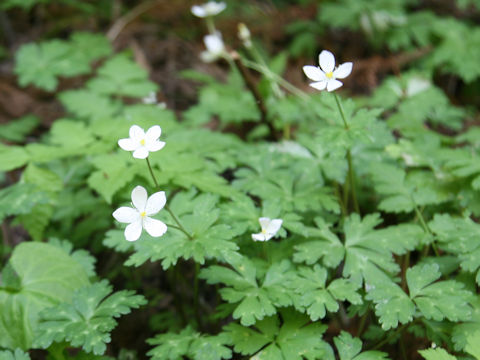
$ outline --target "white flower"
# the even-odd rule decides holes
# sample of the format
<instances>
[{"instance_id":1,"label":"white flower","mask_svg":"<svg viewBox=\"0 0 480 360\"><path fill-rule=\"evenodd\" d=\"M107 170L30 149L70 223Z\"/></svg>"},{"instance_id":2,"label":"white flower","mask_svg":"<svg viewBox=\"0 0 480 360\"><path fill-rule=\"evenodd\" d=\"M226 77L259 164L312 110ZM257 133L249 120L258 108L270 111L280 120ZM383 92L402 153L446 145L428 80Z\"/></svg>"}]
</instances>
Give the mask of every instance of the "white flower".
<instances>
[{"instance_id":1,"label":"white flower","mask_svg":"<svg viewBox=\"0 0 480 360\"><path fill-rule=\"evenodd\" d=\"M315 82L309 85L319 90L324 90L325 88L330 92L337 89L343 85L343 83L336 79L343 79L350 75L353 65L352 61L342 64L337 68L335 68L335 58L333 54L327 50L323 50L319 56L319 67L308 65L303 67L303 71L307 77Z\"/></svg>"},{"instance_id":2,"label":"white flower","mask_svg":"<svg viewBox=\"0 0 480 360\"><path fill-rule=\"evenodd\" d=\"M211 62L216 60L224 56L226 51L225 52L225 47L222 38L221 33L217 31L215 34L209 34L204 37L204 42L207 50L200 54L201 58L204 62Z\"/></svg>"},{"instance_id":3,"label":"white flower","mask_svg":"<svg viewBox=\"0 0 480 360\"><path fill-rule=\"evenodd\" d=\"M129 151L133 151L133 158L143 159L147 158L150 152L154 152L160 150L165 146L165 142L158 140L161 134L161 130L160 126L156 125L148 129L146 134L144 130L137 125L132 125L129 131L130 138L120 139L117 144L124 150Z\"/></svg>"},{"instance_id":4,"label":"white flower","mask_svg":"<svg viewBox=\"0 0 480 360\"><path fill-rule=\"evenodd\" d=\"M144 104L151 105L155 105L160 108L165 110L166 106L165 102L158 102L157 98L156 93L152 91L152 92L149 93L149 95L141 99Z\"/></svg>"},{"instance_id":5,"label":"white flower","mask_svg":"<svg viewBox=\"0 0 480 360\"><path fill-rule=\"evenodd\" d=\"M243 42L244 46L248 48L252 46L251 38L251 34L250 31L247 26L243 23L239 23L238 26L238 35L239 39Z\"/></svg>"},{"instance_id":6,"label":"white flower","mask_svg":"<svg viewBox=\"0 0 480 360\"><path fill-rule=\"evenodd\" d=\"M223 11L226 7L226 5L223 1L218 3L214 1L209 1L209 2L202 5L196 5L192 6L191 11L194 15L198 17L203 18L210 16L214 16L218 14Z\"/></svg>"},{"instance_id":7,"label":"white flower","mask_svg":"<svg viewBox=\"0 0 480 360\"><path fill-rule=\"evenodd\" d=\"M274 237L280 228L283 222L283 220L279 219L272 219L264 217L262 217L258 219L262 229L261 232L262 233L252 234L252 239L255 241L267 241Z\"/></svg>"},{"instance_id":8,"label":"white flower","mask_svg":"<svg viewBox=\"0 0 480 360\"><path fill-rule=\"evenodd\" d=\"M113 213L113 217L118 221L122 223L128 223L124 233L127 241L134 241L138 240L142 232L142 228L146 230L148 234L154 237L161 237L167 230L167 226L161 221L151 218L150 216L154 215L160 211L166 204L166 200L165 191L157 192L148 197L146 189L141 186L136 186L133 190L131 195L133 207L121 207L114 212Z\"/></svg>"}]
</instances>

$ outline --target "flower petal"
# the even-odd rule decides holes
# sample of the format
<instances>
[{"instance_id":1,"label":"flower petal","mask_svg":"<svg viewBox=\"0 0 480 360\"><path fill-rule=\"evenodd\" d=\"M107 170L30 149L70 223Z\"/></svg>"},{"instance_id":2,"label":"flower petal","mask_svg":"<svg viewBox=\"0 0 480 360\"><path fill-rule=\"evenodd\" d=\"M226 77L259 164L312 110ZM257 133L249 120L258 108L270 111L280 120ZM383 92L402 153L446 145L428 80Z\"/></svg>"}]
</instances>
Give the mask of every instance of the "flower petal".
<instances>
[{"instance_id":1,"label":"flower petal","mask_svg":"<svg viewBox=\"0 0 480 360\"><path fill-rule=\"evenodd\" d=\"M147 202L147 196L148 198L147 192L145 188L141 186L136 186L133 190L131 194L132 202L136 209L140 212L146 211L145 210L145 209Z\"/></svg>"},{"instance_id":2,"label":"flower petal","mask_svg":"<svg viewBox=\"0 0 480 360\"><path fill-rule=\"evenodd\" d=\"M144 146L142 146L138 148L132 154L134 158L140 159L144 159L148 157L149 153L148 149Z\"/></svg>"},{"instance_id":3,"label":"flower petal","mask_svg":"<svg viewBox=\"0 0 480 360\"><path fill-rule=\"evenodd\" d=\"M160 126L156 125L151 127L147 130L145 137L146 142L150 141L154 141L158 139L159 138L161 134L161 130Z\"/></svg>"},{"instance_id":4,"label":"flower petal","mask_svg":"<svg viewBox=\"0 0 480 360\"><path fill-rule=\"evenodd\" d=\"M266 230L269 225L271 220L269 219L271 218L265 217L261 217L260 219L259 217L259 222L261 226L262 230Z\"/></svg>"},{"instance_id":5,"label":"flower petal","mask_svg":"<svg viewBox=\"0 0 480 360\"><path fill-rule=\"evenodd\" d=\"M281 219L272 219L266 230L269 235L271 234L273 236L277 233L281 226L283 222L283 220Z\"/></svg>"},{"instance_id":6,"label":"flower petal","mask_svg":"<svg viewBox=\"0 0 480 360\"><path fill-rule=\"evenodd\" d=\"M145 217L143 223L143 225L146 231L153 237L159 237L163 235L167 231L167 227L162 221L147 217Z\"/></svg>"},{"instance_id":7,"label":"flower petal","mask_svg":"<svg viewBox=\"0 0 480 360\"><path fill-rule=\"evenodd\" d=\"M134 151L140 144L136 141L130 138L124 138L126 139L122 139L118 140L118 144L123 150L130 151Z\"/></svg>"},{"instance_id":8,"label":"flower petal","mask_svg":"<svg viewBox=\"0 0 480 360\"><path fill-rule=\"evenodd\" d=\"M202 18L207 16L207 12L206 11L202 6L195 5L191 7L191 11L195 16L200 17Z\"/></svg>"},{"instance_id":9,"label":"flower petal","mask_svg":"<svg viewBox=\"0 0 480 360\"><path fill-rule=\"evenodd\" d=\"M149 152L153 152L161 150L165 145L166 144L165 142L156 140L156 141L149 142L147 141L145 146Z\"/></svg>"},{"instance_id":10,"label":"flower petal","mask_svg":"<svg viewBox=\"0 0 480 360\"><path fill-rule=\"evenodd\" d=\"M345 78L350 75L352 71L353 63L351 62L348 62L341 64L333 73L334 78L342 79Z\"/></svg>"},{"instance_id":11,"label":"flower petal","mask_svg":"<svg viewBox=\"0 0 480 360\"><path fill-rule=\"evenodd\" d=\"M139 218L139 212L136 210L130 207L121 207L116 210L112 214L114 218L118 221L122 223L132 223L138 220Z\"/></svg>"},{"instance_id":12,"label":"flower petal","mask_svg":"<svg viewBox=\"0 0 480 360\"><path fill-rule=\"evenodd\" d=\"M318 90L325 90L325 89L327 85L327 81L322 81L320 82L310 83L309 85L314 88Z\"/></svg>"},{"instance_id":13,"label":"flower petal","mask_svg":"<svg viewBox=\"0 0 480 360\"><path fill-rule=\"evenodd\" d=\"M141 234L142 230L142 225L141 221L137 221L128 225L125 229L125 230L124 234L127 241L134 241L138 240Z\"/></svg>"},{"instance_id":14,"label":"flower petal","mask_svg":"<svg viewBox=\"0 0 480 360\"><path fill-rule=\"evenodd\" d=\"M320 67L325 73L333 72L335 65L335 58L333 54L329 51L328 50L324 50L320 53L319 57L319 61Z\"/></svg>"},{"instance_id":15,"label":"flower petal","mask_svg":"<svg viewBox=\"0 0 480 360\"><path fill-rule=\"evenodd\" d=\"M339 88L343 85L343 83L335 79L334 79L327 81L327 91L331 92Z\"/></svg>"},{"instance_id":16,"label":"flower petal","mask_svg":"<svg viewBox=\"0 0 480 360\"><path fill-rule=\"evenodd\" d=\"M252 234L252 239L255 241L266 241L265 235L262 233L258 233L256 234Z\"/></svg>"},{"instance_id":17,"label":"flower petal","mask_svg":"<svg viewBox=\"0 0 480 360\"><path fill-rule=\"evenodd\" d=\"M164 207L166 203L166 198L165 193L166 192L162 191L161 192L157 192L151 195L147 200L146 206L145 209L146 215L153 215L157 213Z\"/></svg>"},{"instance_id":18,"label":"flower petal","mask_svg":"<svg viewBox=\"0 0 480 360\"><path fill-rule=\"evenodd\" d=\"M224 44L222 38L221 33L217 32L215 34L211 34L204 36L204 42L206 47L209 52L213 54L220 55L224 50Z\"/></svg>"},{"instance_id":19,"label":"flower petal","mask_svg":"<svg viewBox=\"0 0 480 360\"><path fill-rule=\"evenodd\" d=\"M143 139L145 138L145 133L143 129L137 125L133 125L130 127L129 134L130 138L139 142Z\"/></svg>"},{"instance_id":20,"label":"flower petal","mask_svg":"<svg viewBox=\"0 0 480 360\"><path fill-rule=\"evenodd\" d=\"M319 68L315 66L307 65L303 67L303 71L308 78L314 81L322 81L326 80L326 77L324 72Z\"/></svg>"}]
</instances>

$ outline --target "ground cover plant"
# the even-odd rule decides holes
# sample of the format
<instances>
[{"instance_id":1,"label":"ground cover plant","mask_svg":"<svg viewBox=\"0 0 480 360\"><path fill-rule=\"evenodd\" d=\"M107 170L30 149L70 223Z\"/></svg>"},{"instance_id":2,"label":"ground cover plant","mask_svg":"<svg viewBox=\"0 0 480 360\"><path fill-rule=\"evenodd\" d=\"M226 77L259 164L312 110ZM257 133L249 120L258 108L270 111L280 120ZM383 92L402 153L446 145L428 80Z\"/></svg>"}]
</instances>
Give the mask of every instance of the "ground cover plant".
<instances>
[{"instance_id":1,"label":"ground cover plant","mask_svg":"<svg viewBox=\"0 0 480 360\"><path fill-rule=\"evenodd\" d=\"M184 359L335 360L425 359L429 360L480 359L480 182L478 113L480 82L480 3L476 1L369 0L236 2L150 1L6 0L0 4L0 59L0 219L2 226L0 249L0 360L141 359L165 360Z\"/></svg>"}]
</instances>

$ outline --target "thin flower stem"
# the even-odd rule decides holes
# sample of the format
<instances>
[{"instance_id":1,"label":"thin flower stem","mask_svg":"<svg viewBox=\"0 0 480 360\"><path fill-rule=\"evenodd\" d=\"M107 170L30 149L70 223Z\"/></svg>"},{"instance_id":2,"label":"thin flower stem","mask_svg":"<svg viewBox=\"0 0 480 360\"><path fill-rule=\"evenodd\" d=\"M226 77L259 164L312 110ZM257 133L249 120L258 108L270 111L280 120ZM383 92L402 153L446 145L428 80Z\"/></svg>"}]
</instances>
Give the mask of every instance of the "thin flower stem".
<instances>
[{"instance_id":1,"label":"thin flower stem","mask_svg":"<svg viewBox=\"0 0 480 360\"><path fill-rule=\"evenodd\" d=\"M158 183L155 176L154 175L150 162L148 157L147 156L146 160L148 168L150 172L152 178L154 182L156 188L158 189L159 187Z\"/></svg>"},{"instance_id":2,"label":"thin flower stem","mask_svg":"<svg viewBox=\"0 0 480 360\"><path fill-rule=\"evenodd\" d=\"M243 79L245 84L251 93L255 100L256 105L260 113L261 117L261 123L265 124L268 127L271 137L276 140L276 132L273 124L269 121L268 116L267 107L265 106L265 102L262 96L258 90L254 80L242 61L242 59L236 51L231 51L230 55L233 62Z\"/></svg>"},{"instance_id":3,"label":"thin flower stem","mask_svg":"<svg viewBox=\"0 0 480 360\"><path fill-rule=\"evenodd\" d=\"M179 220L167 204L166 203L165 208L169 213L174 220L178 226L177 228L185 234L189 239L189 240L193 240L193 236L183 227Z\"/></svg>"},{"instance_id":4,"label":"thin flower stem","mask_svg":"<svg viewBox=\"0 0 480 360\"><path fill-rule=\"evenodd\" d=\"M194 281L193 287L194 293L193 303L194 309L194 313L197 319L198 324L200 327L201 318L199 312L199 305L198 307L199 301L199 284L198 277L200 268L200 264L196 262L195 261Z\"/></svg>"},{"instance_id":5,"label":"thin flower stem","mask_svg":"<svg viewBox=\"0 0 480 360\"><path fill-rule=\"evenodd\" d=\"M272 72L266 67L253 61L246 59L242 59L243 64L247 67L254 70L271 77L270 78L275 81L281 86L293 94L304 100L308 100L309 96L304 92L276 74Z\"/></svg>"},{"instance_id":6,"label":"thin flower stem","mask_svg":"<svg viewBox=\"0 0 480 360\"><path fill-rule=\"evenodd\" d=\"M433 234L427 223L425 221L421 211L420 210L416 204L415 203L414 208L415 212L423 228L426 233L433 237ZM440 256L437 248L434 242L432 242L432 247L436 256ZM427 246L424 253L425 257L428 253L428 246Z\"/></svg>"},{"instance_id":7,"label":"thin flower stem","mask_svg":"<svg viewBox=\"0 0 480 360\"><path fill-rule=\"evenodd\" d=\"M354 208L357 213L360 213L359 207L356 194L355 181L352 158L350 149L348 149L347 152L348 171L349 183L353 202ZM345 130L349 130L349 126L345 115L343 107L336 93L333 93L335 100L342 118L344 125Z\"/></svg>"},{"instance_id":8,"label":"thin flower stem","mask_svg":"<svg viewBox=\"0 0 480 360\"><path fill-rule=\"evenodd\" d=\"M207 16L205 19L207 27L209 33L213 35L216 33L216 30L212 16Z\"/></svg>"},{"instance_id":9,"label":"thin flower stem","mask_svg":"<svg viewBox=\"0 0 480 360\"><path fill-rule=\"evenodd\" d=\"M172 211L166 203L165 208L169 213L175 222L178 226L179 227L173 226L171 226L178 229L184 233L189 239L189 240L193 240L193 236L183 227L179 220ZM147 165L153 180L157 189L159 188L159 186L155 176L149 160L148 157L146 159Z\"/></svg>"}]
</instances>

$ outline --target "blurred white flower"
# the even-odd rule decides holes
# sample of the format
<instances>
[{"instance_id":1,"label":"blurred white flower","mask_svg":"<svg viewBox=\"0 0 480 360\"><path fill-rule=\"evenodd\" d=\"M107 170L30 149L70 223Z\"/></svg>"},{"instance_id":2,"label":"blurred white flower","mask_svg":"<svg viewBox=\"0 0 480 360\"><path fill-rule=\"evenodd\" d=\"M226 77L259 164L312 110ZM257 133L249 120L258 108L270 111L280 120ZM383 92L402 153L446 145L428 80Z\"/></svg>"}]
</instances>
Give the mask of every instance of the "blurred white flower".
<instances>
[{"instance_id":1,"label":"blurred white flower","mask_svg":"<svg viewBox=\"0 0 480 360\"><path fill-rule=\"evenodd\" d=\"M157 98L156 93L152 91L152 92L149 93L149 95L141 99L144 104L151 105L157 105L157 107L164 109L166 108L166 106L165 102L158 102Z\"/></svg>"},{"instance_id":2,"label":"blurred white flower","mask_svg":"<svg viewBox=\"0 0 480 360\"><path fill-rule=\"evenodd\" d=\"M252 239L255 241L267 241L274 237L279 230L283 222L283 219L272 219L264 217L259 218L259 222L261 226L261 233L252 234Z\"/></svg>"},{"instance_id":3,"label":"blurred white flower","mask_svg":"<svg viewBox=\"0 0 480 360\"><path fill-rule=\"evenodd\" d=\"M133 158L143 159L147 158L150 152L154 152L160 150L165 146L165 142L158 140L161 134L161 130L160 126L156 125L148 129L146 134L144 130L137 125L132 125L129 131L130 138L120 139L117 144L124 150L129 151L133 151Z\"/></svg>"},{"instance_id":4,"label":"blurred white flower","mask_svg":"<svg viewBox=\"0 0 480 360\"><path fill-rule=\"evenodd\" d=\"M225 47L222 38L221 33L217 31L213 34L206 35L204 38L204 42L207 49L200 54L201 59L205 62L212 62L224 56L226 53Z\"/></svg>"},{"instance_id":5,"label":"blurred white flower","mask_svg":"<svg viewBox=\"0 0 480 360\"><path fill-rule=\"evenodd\" d=\"M115 219L122 223L128 223L124 233L127 241L134 241L138 240L142 232L142 228L146 230L148 234L154 237L160 237L167 231L167 227L162 221L151 218L150 216L157 214L166 204L166 197L163 191L155 193L148 197L146 189L141 186L137 186L133 190L131 195L133 207L121 207L112 214Z\"/></svg>"},{"instance_id":6,"label":"blurred white flower","mask_svg":"<svg viewBox=\"0 0 480 360\"><path fill-rule=\"evenodd\" d=\"M335 68L335 57L330 51L324 50L319 54L319 63L320 67L308 65L303 67L303 71L307 77L315 82L311 83L310 86L320 90L326 89L330 92L342 87L343 83L336 79L343 79L350 75L353 66L353 62L347 62Z\"/></svg>"},{"instance_id":7,"label":"blurred white flower","mask_svg":"<svg viewBox=\"0 0 480 360\"><path fill-rule=\"evenodd\" d=\"M209 1L209 2L202 5L196 5L192 6L191 11L194 15L198 17L203 18L216 15L223 11L226 7L226 3L222 2Z\"/></svg>"},{"instance_id":8,"label":"blurred white flower","mask_svg":"<svg viewBox=\"0 0 480 360\"><path fill-rule=\"evenodd\" d=\"M250 31L247 26L243 23L239 23L238 26L238 36L239 38L242 42L244 46L248 48L252 46L251 38L251 34Z\"/></svg>"}]
</instances>

